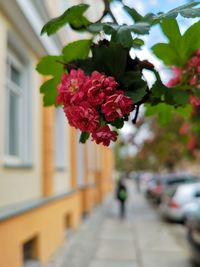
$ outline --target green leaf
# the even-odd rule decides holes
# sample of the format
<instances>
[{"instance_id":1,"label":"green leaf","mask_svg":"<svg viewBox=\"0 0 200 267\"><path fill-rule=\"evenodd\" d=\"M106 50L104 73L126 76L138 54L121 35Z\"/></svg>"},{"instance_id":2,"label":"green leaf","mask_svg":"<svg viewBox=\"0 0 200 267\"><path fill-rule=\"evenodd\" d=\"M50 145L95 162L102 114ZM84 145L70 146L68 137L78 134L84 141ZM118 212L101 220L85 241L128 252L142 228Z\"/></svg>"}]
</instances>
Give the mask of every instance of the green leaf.
<instances>
[{"instance_id":1,"label":"green leaf","mask_svg":"<svg viewBox=\"0 0 200 267\"><path fill-rule=\"evenodd\" d=\"M200 8L196 8L194 9L185 9L184 11L180 12L181 16L188 18L193 18L200 17Z\"/></svg>"},{"instance_id":2,"label":"green leaf","mask_svg":"<svg viewBox=\"0 0 200 267\"><path fill-rule=\"evenodd\" d=\"M200 88L199 90L198 88L194 90L194 95L199 98L200 98Z\"/></svg>"},{"instance_id":3,"label":"green leaf","mask_svg":"<svg viewBox=\"0 0 200 267\"><path fill-rule=\"evenodd\" d=\"M172 44L176 44L176 48L177 47L177 43L178 45L181 38L181 35L178 23L177 22L175 19L165 19L161 24L161 26L163 33L167 36L169 40Z\"/></svg>"},{"instance_id":4,"label":"green leaf","mask_svg":"<svg viewBox=\"0 0 200 267\"><path fill-rule=\"evenodd\" d=\"M185 60L182 60L179 56L176 49L170 44L164 43L158 43L151 48L154 54L160 59L167 65L183 66L185 64Z\"/></svg>"},{"instance_id":5,"label":"green leaf","mask_svg":"<svg viewBox=\"0 0 200 267\"><path fill-rule=\"evenodd\" d=\"M59 62L63 62L63 57L61 56L46 56L42 58L41 58L40 62L37 64L36 69L40 74L46 75L59 76L63 71L63 64Z\"/></svg>"},{"instance_id":6,"label":"green leaf","mask_svg":"<svg viewBox=\"0 0 200 267\"><path fill-rule=\"evenodd\" d=\"M191 56L200 46L200 38L198 33L200 32L200 21L194 24L190 27L187 30L184 34L182 40L183 44L183 48L182 52L185 58L185 61L187 61Z\"/></svg>"},{"instance_id":7,"label":"green leaf","mask_svg":"<svg viewBox=\"0 0 200 267\"><path fill-rule=\"evenodd\" d=\"M146 108L145 115L148 116L156 115L158 118L159 123L164 126L165 125L169 123L171 119L172 115L172 114L174 111L174 107L163 103L161 103L155 106L151 106L146 104L145 107Z\"/></svg>"},{"instance_id":8,"label":"green leaf","mask_svg":"<svg viewBox=\"0 0 200 267\"><path fill-rule=\"evenodd\" d=\"M90 21L84 16L83 15L85 12L89 7L89 5L85 4L80 4L71 7L65 11L62 15L51 20L47 23L46 23L42 29L41 34L47 33L47 35L51 35L57 31L66 24L69 23L72 28L76 30L81 30L86 28L90 23Z\"/></svg>"},{"instance_id":9,"label":"green leaf","mask_svg":"<svg viewBox=\"0 0 200 267\"><path fill-rule=\"evenodd\" d=\"M43 95L44 94L43 100L43 104L44 106L48 106L55 105L56 101L57 92L57 88L58 80L54 78L51 79L42 84L41 88L40 86L40 91Z\"/></svg>"},{"instance_id":10,"label":"green leaf","mask_svg":"<svg viewBox=\"0 0 200 267\"><path fill-rule=\"evenodd\" d=\"M143 16L138 13L134 8L131 8L127 6L125 6L123 7L125 11L129 14L134 21L137 22L141 21L143 18Z\"/></svg>"},{"instance_id":11,"label":"green leaf","mask_svg":"<svg viewBox=\"0 0 200 267\"><path fill-rule=\"evenodd\" d=\"M124 47L126 48L130 48L134 45L133 44L132 32L139 35L143 35L148 34L150 29L150 25L147 23L141 22L143 23L136 23L132 25L119 25L112 23L104 23L100 24L100 23L91 24L88 28L88 30L94 33L100 33L98 32L103 31L108 35L112 35L112 41L120 44Z\"/></svg>"},{"instance_id":12,"label":"green leaf","mask_svg":"<svg viewBox=\"0 0 200 267\"><path fill-rule=\"evenodd\" d=\"M179 29L178 24L172 19L165 19L161 25L163 31L168 38L169 39L169 43L161 43L157 44L152 47L152 50L156 56L162 60L167 65L174 65L182 67L185 65L188 60L196 51L200 46L200 39L198 34L196 33L200 32L200 22L198 22L189 27L187 31L182 36Z\"/></svg>"},{"instance_id":13,"label":"green leaf","mask_svg":"<svg viewBox=\"0 0 200 267\"><path fill-rule=\"evenodd\" d=\"M193 2L191 3L185 4L173 9L172 9L165 13L164 12L160 12L157 14L149 13L144 16L142 16L133 8L129 8L131 7L124 6L125 11L128 13L135 22L145 22L150 24L151 25L158 23L166 19L170 19L171 18L175 19L178 15L179 14L184 17L191 18L200 17L200 15L199 8L193 8L200 4L199 2Z\"/></svg>"},{"instance_id":14,"label":"green leaf","mask_svg":"<svg viewBox=\"0 0 200 267\"><path fill-rule=\"evenodd\" d=\"M140 49L142 45L143 46L144 45L144 41L142 39L136 38L132 40L134 41L133 42L132 47L136 49Z\"/></svg>"},{"instance_id":15,"label":"green leaf","mask_svg":"<svg viewBox=\"0 0 200 267\"><path fill-rule=\"evenodd\" d=\"M121 129L124 125L124 119L123 118L119 118L117 119L111 123L110 124L118 129Z\"/></svg>"},{"instance_id":16,"label":"green leaf","mask_svg":"<svg viewBox=\"0 0 200 267\"><path fill-rule=\"evenodd\" d=\"M121 82L122 84L123 89L128 96L132 98L132 99L135 104L142 100L145 95L146 95L147 91L147 83L142 79L140 71L130 71L125 73L123 78Z\"/></svg>"},{"instance_id":17,"label":"green leaf","mask_svg":"<svg viewBox=\"0 0 200 267\"><path fill-rule=\"evenodd\" d=\"M64 47L62 51L65 62L70 62L79 59L83 59L87 58L89 53L91 44L91 40L80 40L73 42Z\"/></svg>"},{"instance_id":18,"label":"green leaf","mask_svg":"<svg viewBox=\"0 0 200 267\"><path fill-rule=\"evenodd\" d=\"M184 12L184 11L189 9L190 10L195 10L192 8L200 4L198 3L200 2L193 2L191 3L185 4L171 10L165 13L161 12L160 13L160 14L155 15L154 18L154 23L159 23L161 20L169 18L175 18L179 15L178 14L182 15Z\"/></svg>"},{"instance_id":19,"label":"green leaf","mask_svg":"<svg viewBox=\"0 0 200 267\"><path fill-rule=\"evenodd\" d=\"M83 143L87 143L86 142L89 138L90 137L90 133L86 132L82 132L80 136L79 142L85 144Z\"/></svg>"},{"instance_id":20,"label":"green leaf","mask_svg":"<svg viewBox=\"0 0 200 267\"><path fill-rule=\"evenodd\" d=\"M110 43L107 47L107 45L96 46L92 47L92 58L87 59L83 61L79 61L78 64L89 75L92 71L97 70L100 72L104 72L107 76L114 76L117 81L121 80L124 74L126 66L127 61L128 53L127 49L123 48L122 45L115 43Z\"/></svg>"}]
</instances>

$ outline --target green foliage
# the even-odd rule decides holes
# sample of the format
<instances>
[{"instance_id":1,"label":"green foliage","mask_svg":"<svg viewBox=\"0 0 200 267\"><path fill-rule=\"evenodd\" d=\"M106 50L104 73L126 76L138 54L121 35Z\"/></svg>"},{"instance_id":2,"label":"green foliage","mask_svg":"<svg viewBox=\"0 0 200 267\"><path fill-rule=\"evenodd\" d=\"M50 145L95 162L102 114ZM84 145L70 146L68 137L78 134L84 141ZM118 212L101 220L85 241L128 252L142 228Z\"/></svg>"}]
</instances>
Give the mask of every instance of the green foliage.
<instances>
[{"instance_id":1,"label":"green foliage","mask_svg":"<svg viewBox=\"0 0 200 267\"><path fill-rule=\"evenodd\" d=\"M173 19L166 19L161 23L161 27L162 29L164 34L165 34L169 41L168 43L161 43L157 44L152 47L152 50L156 56L162 60L166 65L184 66L193 53L200 47L200 40L199 36L196 32L200 32L200 22L198 22L194 24L182 35L181 35L179 27L177 21Z\"/></svg>"},{"instance_id":2,"label":"green foliage","mask_svg":"<svg viewBox=\"0 0 200 267\"><path fill-rule=\"evenodd\" d=\"M86 132L82 132L80 136L79 142L85 144L83 143L87 143L86 142L89 138L90 137L90 133Z\"/></svg>"},{"instance_id":3,"label":"green foliage","mask_svg":"<svg viewBox=\"0 0 200 267\"><path fill-rule=\"evenodd\" d=\"M112 41L120 44L124 47L127 48L131 48L134 44L133 40L132 33L134 33L138 35L143 35L148 34L150 29L150 25L147 23L142 22L140 23L136 23L132 25L119 25L112 23L96 23L89 25L88 30L93 33L100 33L98 32L103 31L108 35L112 35Z\"/></svg>"},{"instance_id":4,"label":"green foliage","mask_svg":"<svg viewBox=\"0 0 200 267\"><path fill-rule=\"evenodd\" d=\"M48 36L51 35L57 31L62 27L68 23L73 29L78 30L82 30L86 28L91 22L83 15L85 12L89 7L89 5L85 4L81 4L79 5L73 6L66 10L62 15L51 20L47 23L44 26L41 31L41 34L47 33Z\"/></svg>"},{"instance_id":5,"label":"green foliage","mask_svg":"<svg viewBox=\"0 0 200 267\"><path fill-rule=\"evenodd\" d=\"M91 44L91 40L79 40L74 42L73 42L65 46L62 51L63 56L64 60L66 63L79 59L86 59L88 56L90 49Z\"/></svg>"},{"instance_id":6,"label":"green foliage","mask_svg":"<svg viewBox=\"0 0 200 267\"><path fill-rule=\"evenodd\" d=\"M123 118L119 118L117 119L113 122L110 124L113 126L117 128L117 129L121 129L124 125L124 121Z\"/></svg>"},{"instance_id":7,"label":"green foliage","mask_svg":"<svg viewBox=\"0 0 200 267\"><path fill-rule=\"evenodd\" d=\"M46 56L41 59L36 68L37 71L41 74L54 77L44 82L42 86L40 88L40 92L44 95L43 100L43 102L44 106L48 106L55 105L56 101L57 90L57 86L60 81L63 70L63 65L59 63L59 62L63 60L63 56Z\"/></svg>"},{"instance_id":8,"label":"green foliage","mask_svg":"<svg viewBox=\"0 0 200 267\"><path fill-rule=\"evenodd\" d=\"M36 68L37 71L41 74L49 76L54 76L52 77L54 78L44 82L40 89L40 92L44 95L43 100L44 106L48 106L55 105L56 101L57 91L57 86L60 82L62 74L64 71L65 64L78 59L83 59L87 58L90 50L91 40L78 40L67 45L63 48L62 55L60 56L46 56L41 59Z\"/></svg>"},{"instance_id":9,"label":"green foliage","mask_svg":"<svg viewBox=\"0 0 200 267\"><path fill-rule=\"evenodd\" d=\"M139 71L130 71L125 73L123 79L122 83L124 86L125 91L126 89L126 94L133 99L134 103L141 101L146 94L147 92L147 83L143 80L141 78L141 72Z\"/></svg>"},{"instance_id":10,"label":"green foliage","mask_svg":"<svg viewBox=\"0 0 200 267\"><path fill-rule=\"evenodd\" d=\"M41 87L40 88L40 94L41 92L44 96L43 97L43 102L44 106L48 106L55 105L57 93L57 86L59 82L60 81L55 78L52 78L43 83Z\"/></svg>"},{"instance_id":11,"label":"green foliage","mask_svg":"<svg viewBox=\"0 0 200 267\"><path fill-rule=\"evenodd\" d=\"M199 2L193 2L178 7L171 10L165 13L164 12L160 12L157 14L149 13L144 16L143 16L137 12L134 8L131 8L127 6L124 6L125 11L128 13L135 23L136 22L146 22L152 25L153 24L159 23L164 20L167 19L173 18L175 19L178 15L179 14L184 17L190 18L199 17L200 15L200 9L198 8L193 8L200 4Z\"/></svg>"},{"instance_id":12,"label":"green foliage","mask_svg":"<svg viewBox=\"0 0 200 267\"><path fill-rule=\"evenodd\" d=\"M60 76L63 70L63 67L61 63L60 65L60 60L61 62L63 61L63 57L61 56L46 56L42 58L38 64L37 63L36 69L39 73L45 75Z\"/></svg>"},{"instance_id":13,"label":"green foliage","mask_svg":"<svg viewBox=\"0 0 200 267\"><path fill-rule=\"evenodd\" d=\"M132 25L118 25L113 15L109 5L112 1L108 0L101 18L95 23L91 23L84 14L90 6L86 4L75 5L69 8L60 16L53 19L44 25L41 34L52 35L65 25L69 24L73 30L82 31L82 30L90 32L91 39L81 40L76 41L65 46L60 56L49 56L43 57L36 67L37 71L48 78L41 87L40 91L43 95L43 101L45 106L55 105L57 92L57 87L60 82L62 74L74 67L83 69L87 75L96 70L103 73L108 76L113 76L118 83L120 90L124 90L127 96L132 97L133 103L139 105L146 102L146 114L147 116L156 114L161 124L166 125L170 121L173 116L174 112L182 113L187 118L191 112L188 105L190 93L189 89L182 85L174 87L170 89L163 84L158 73L155 71L154 67L150 62L137 59L131 59L130 53L131 49L139 49L144 45L144 41L137 36L149 34L151 27L160 22L161 29L169 41L165 43L158 43L152 47L153 53L167 65L171 66L173 65L183 67L196 50L200 47L200 40L199 36L200 28L200 21L194 24L182 35L175 17L179 15L188 18L200 17L200 13L199 2L193 2L173 9L165 13L161 12L157 14L149 13L143 16L134 9L123 5L125 11L129 14L133 21ZM156 80L152 88L149 88L142 74L143 69L151 70L155 74ZM106 36L110 36L109 41L105 40L101 41L97 44L93 42L94 37L102 31ZM119 129L123 127L125 118L113 121L112 125ZM85 143L89 137L89 133L83 132L80 138L80 142ZM101 21L108 13L113 19L113 23L107 22L101 23ZM200 97L199 91L193 88L194 94ZM105 119L102 114L101 125L106 124Z\"/></svg>"},{"instance_id":14,"label":"green foliage","mask_svg":"<svg viewBox=\"0 0 200 267\"><path fill-rule=\"evenodd\" d=\"M116 80L119 81L121 80L124 74L127 62L128 52L122 45L115 43L110 43L109 45L105 45L103 44L99 46L93 46L91 49L92 53L92 57L86 60L78 62L78 64L89 75L92 71L97 70L106 74L107 75L115 77Z\"/></svg>"},{"instance_id":15,"label":"green foliage","mask_svg":"<svg viewBox=\"0 0 200 267\"><path fill-rule=\"evenodd\" d=\"M159 103L159 104L154 106L147 104L145 104L146 112L145 110L145 115L148 116L153 116L153 115L157 117L160 124L160 125L165 126L170 123L171 120L175 113L179 113L182 117L187 118L189 118L191 114L191 105L187 105L183 107L179 107L177 108L171 105L169 105L165 103Z\"/></svg>"}]
</instances>

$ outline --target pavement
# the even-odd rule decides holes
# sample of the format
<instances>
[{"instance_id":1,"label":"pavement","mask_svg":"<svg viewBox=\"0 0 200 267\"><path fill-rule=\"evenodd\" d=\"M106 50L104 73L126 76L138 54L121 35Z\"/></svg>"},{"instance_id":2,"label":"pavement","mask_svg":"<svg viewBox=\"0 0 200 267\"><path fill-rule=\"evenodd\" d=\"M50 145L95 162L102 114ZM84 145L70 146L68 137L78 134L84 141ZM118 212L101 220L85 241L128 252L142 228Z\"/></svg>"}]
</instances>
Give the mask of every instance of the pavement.
<instances>
[{"instance_id":1,"label":"pavement","mask_svg":"<svg viewBox=\"0 0 200 267\"><path fill-rule=\"evenodd\" d=\"M191 266L189 260L189 255L185 235L185 229L183 225L171 224L162 221L156 209L144 198L142 194L138 193L135 188L132 181L128 181L129 196L126 216L123 220L119 218L118 202L112 194L107 197L104 202L100 205L83 221L78 230L70 234L62 246L57 252L49 263L44 267L187 267Z\"/></svg>"}]
</instances>

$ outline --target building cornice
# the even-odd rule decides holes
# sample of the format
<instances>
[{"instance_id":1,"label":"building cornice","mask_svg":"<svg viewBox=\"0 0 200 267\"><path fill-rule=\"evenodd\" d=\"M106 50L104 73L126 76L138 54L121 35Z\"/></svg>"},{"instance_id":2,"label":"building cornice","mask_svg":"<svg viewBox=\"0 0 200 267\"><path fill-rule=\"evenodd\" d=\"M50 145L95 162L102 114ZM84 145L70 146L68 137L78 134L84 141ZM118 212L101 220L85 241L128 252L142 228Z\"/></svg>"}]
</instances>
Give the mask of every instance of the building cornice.
<instances>
[{"instance_id":1,"label":"building cornice","mask_svg":"<svg viewBox=\"0 0 200 267\"><path fill-rule=\"evenodd\" d=\"M9 0L0 0L0 9L2 10L23 38L39 57L48 54L55 54L53 55L59 54L62 46L58 35L54 35L53 37L49 37L45 35L41 37L40 33L43 26L49 18L49 15L44 3L33 0L15 0L17 1Z\"/></svg>"}]
</instances>

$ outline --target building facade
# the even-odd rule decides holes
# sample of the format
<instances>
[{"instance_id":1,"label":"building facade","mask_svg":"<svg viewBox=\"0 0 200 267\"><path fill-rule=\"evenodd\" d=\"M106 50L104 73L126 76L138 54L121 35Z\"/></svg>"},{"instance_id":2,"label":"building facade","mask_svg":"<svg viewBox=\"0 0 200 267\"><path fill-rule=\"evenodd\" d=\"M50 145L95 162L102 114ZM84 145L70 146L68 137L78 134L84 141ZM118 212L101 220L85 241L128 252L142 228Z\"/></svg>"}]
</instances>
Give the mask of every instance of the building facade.
<instances>
[{"instance_id":1,"label":"building facade","mask_svg":"<svg viewBox=\"0 0 200 267\"><path fill-rule=\"evenodd\" d=\"M77 34L70 32L68 28L60 31L52 37L40 36L40 31L42 27L50 18L62 13L66 3L75 5L75 1L49 0L42 1L38 0L0 0L0 126L0 255L0 267L22 267L31 260L37 260L40 267L46 263L62 243L68 228L76 228L80 224L82 215L91 211L95 205L101 202L105 195L112 188L112 181L113 157L111 149L98 146L89 141L86 145L78 144L79 132L71 128L67 124L62 109L46 108L42 107L42 97L38 91L43 79L36 73L35 67L40 58L47 54L55 55L59 53L64 43L77 38ZM89 11L92 15L94 20L94 12Z\"/></svg>"}]
</instances>

